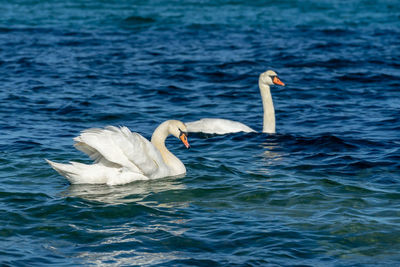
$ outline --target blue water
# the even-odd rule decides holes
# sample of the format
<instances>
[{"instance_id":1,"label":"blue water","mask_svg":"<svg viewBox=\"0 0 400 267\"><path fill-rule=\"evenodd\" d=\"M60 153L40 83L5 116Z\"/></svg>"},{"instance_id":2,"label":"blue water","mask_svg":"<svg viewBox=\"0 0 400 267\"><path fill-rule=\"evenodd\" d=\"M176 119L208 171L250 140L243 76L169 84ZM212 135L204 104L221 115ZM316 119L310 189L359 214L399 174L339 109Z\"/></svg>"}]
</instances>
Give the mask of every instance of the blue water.
<instances>
[{"instance_id":1,"label":"blue water","mask_svg":"<svg viewBox=\"0 0 400 267\"><path fill-rule=\"evenodd\" d=\"M3 1L0 11L0 263L12 266L261 266L386 266L400 263L400 4L394 0L243 1L229 0L205 1L27 1ZM101 185L70 186L65 179L48 166L44 158L60 162L76 161L90 163L89 158L73 148L72 138L85 128L124 125L148 138L157 125L167 119L190 121L206 117L218 117L240 121L257 130L262 130L262 107L258 86L258 75L268 69L275 70L287 87L272 87L272 93L276 110L277 134L189 135L192 148L188 151L177 139L169 138L166 146L186 164L187 174L184 178L168 178L113 187Z\"/></svg>"}]
</instances>

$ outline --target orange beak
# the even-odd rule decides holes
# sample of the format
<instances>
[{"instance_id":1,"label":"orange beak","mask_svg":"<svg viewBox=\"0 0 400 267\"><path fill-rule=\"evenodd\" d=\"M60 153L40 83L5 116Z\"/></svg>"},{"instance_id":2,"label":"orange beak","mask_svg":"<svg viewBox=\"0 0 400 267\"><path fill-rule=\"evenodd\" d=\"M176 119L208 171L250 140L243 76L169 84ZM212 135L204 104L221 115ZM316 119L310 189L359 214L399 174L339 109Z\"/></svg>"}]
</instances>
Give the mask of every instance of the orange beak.
<instances>
[{"instance_id":1,"label":"orange beak","mask_svg":"<svg viewBox=\"0 0 400 267\"><path fill-rule=\"evenodd\" d=\"M190 148L190 146L188 142L186 134L182 133L179 138L186 147L186 148Z\"/></svg>"},{"instance_id":2,"label":"orange beak","mask_svg":"<svg viewBox=\"0 0 400 267\"><path fill-rule=\"evenodd\" d=\"M280 80L276 75L273 80L273 83L278 85L285 86L285 84L281 81Z\"/></svg>"}]
</instances>

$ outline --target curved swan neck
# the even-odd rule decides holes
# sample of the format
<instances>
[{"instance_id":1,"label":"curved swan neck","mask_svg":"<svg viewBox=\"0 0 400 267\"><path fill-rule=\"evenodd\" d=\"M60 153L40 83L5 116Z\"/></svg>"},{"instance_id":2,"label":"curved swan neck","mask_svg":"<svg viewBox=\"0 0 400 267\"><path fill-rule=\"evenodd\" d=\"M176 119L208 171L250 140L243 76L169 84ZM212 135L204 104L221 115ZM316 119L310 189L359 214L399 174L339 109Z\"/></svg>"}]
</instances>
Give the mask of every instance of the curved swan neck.
<instances>
[{"instance_id":1,"label":"curved swan neck","mask_svg":"<svg viewBox=\"0 0 400 267\"><path fill-rule=\"evenodd\" d=\"M259 79L259 85L260 91L262 98L263 108L264 112L263 119L263 132L266 133L275 133L275 114L273 102L270 90L270 88L267 84L263 83Z\"/></svg>"},{"instance_id":2,"label":"curved swan neck","mask_svg":"<svg viewBox=\"0 0 400 267\"><path fill-rule=\"evenodd\" d=\"M159 125L155 130L151 138L151 142L160 152L164 159L164 154L167 152L169 152L165 145L165 141L168 136L169 136L168 121L166 121Z\"/></svg>"},{"instance_id":3,"label":"curved swan neck","mask_svg":"<svg viewBox=\"0 0 400 267\"><path fill-rule=\"evenodd\" d=\"M165 163L168 165L171 170L171 175L175 175L177 173L182 174L180 173L185 173L186 171L185 167L181 161L166 148L165 143L166 138L171 134L169 131L169 121L166 121L161 124L157 127L153 133L151 140L151 142L159 151Z\"/></svg>"}]
</instances>

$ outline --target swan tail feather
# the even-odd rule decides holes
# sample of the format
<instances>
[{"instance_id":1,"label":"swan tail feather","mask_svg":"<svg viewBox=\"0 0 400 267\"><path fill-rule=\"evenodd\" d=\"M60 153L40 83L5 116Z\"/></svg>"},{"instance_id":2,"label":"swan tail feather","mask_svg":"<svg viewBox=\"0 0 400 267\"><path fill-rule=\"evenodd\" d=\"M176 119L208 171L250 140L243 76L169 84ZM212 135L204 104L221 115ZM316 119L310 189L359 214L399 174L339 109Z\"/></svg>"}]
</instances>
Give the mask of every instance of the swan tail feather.
<instances>
[{"instance_id":1,"label":"swan tail feather","mask_svg":"<svg viewBox=\"0 0 400 267\"><path fill-rule=\"evenodd\" d=\"M72 164L63 164L54 162L46 159L46 162L55 170L61 175L67 178L71 184L79 184L80 177L80 170L77 165L72 162L70 163Z\"/></svg>"}]
</instances>

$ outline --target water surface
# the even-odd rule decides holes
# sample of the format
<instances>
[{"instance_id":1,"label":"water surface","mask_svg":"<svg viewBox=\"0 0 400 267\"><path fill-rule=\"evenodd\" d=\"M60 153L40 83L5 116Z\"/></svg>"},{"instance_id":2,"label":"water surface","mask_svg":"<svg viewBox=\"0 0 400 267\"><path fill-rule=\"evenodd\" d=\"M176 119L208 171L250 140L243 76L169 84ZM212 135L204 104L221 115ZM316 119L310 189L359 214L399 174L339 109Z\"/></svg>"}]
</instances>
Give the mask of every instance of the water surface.
<instances>
[{"instance_id":1,"label":"water surface","mask_svg":"<svg viewBox=\"0 0 400 267\"><path fill-rule=\"evenodd\" d=\"M400 7L397 1L265 1L159 1L64 1L57 3L42 1L8 1L0 6L0 130L0 263L14 266L89 266L93 265L112 266L156 265L161 266L257 266L261 265L358 266L392 265L399 262L400 238L400 117L399 89L400 85ZM188 150L176 139L168 139L167 145L185 164L188 172L184 178L168 178L120 186L88 185L71 186L47 165L43 158L61 162L76 161L89 163L88 158L73 148L72 138L85 128L124 125L148 138L159 123L168 119L190 121L206 117L218 117L240 121L257 130L262 130L262 106L257 82L259 74L268 69L274 69L287 86L271 88L276 110L277 135L243 133L221 136L189 135L192 148Z\"/></svg>"}]
</instances>

